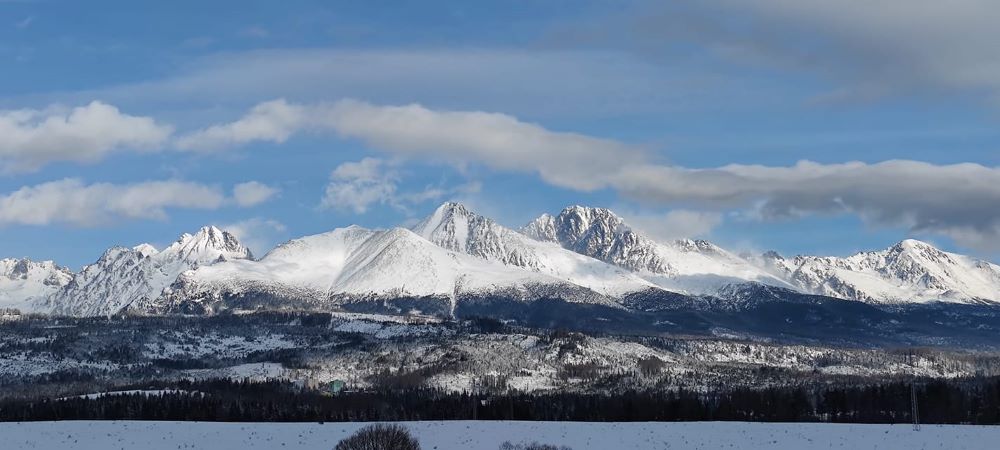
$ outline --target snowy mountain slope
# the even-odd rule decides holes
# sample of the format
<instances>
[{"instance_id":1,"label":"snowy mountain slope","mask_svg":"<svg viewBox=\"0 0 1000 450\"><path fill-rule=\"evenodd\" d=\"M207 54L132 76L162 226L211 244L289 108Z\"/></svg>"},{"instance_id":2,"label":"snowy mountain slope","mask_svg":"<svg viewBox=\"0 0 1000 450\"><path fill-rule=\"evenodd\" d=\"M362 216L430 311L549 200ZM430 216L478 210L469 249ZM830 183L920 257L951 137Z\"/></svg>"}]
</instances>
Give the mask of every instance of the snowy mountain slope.
<instances>
[{"instance_id":1,"label":"snowy mountain slope","mask_svg":"<svg viewBox=\"0 0 1000 450\"><path fill-rule=\"evenodd\" d=\"M48 296L70 282L73 275L69 269L57 265L51 261L43 261L37 262L26 259L9 259L0 259L0 308L14 308L24 311L33 311L33 300Z\"/></svg>"},{"instance_id":2,"label":"snowy mountain slope","mask_svg":"<svg viewBox=\"0 0 1000 450\"><path fill-rule=\"evenodd\" d=\"M173 283L182 272L202 266L233 259L248 259L253 256L234 236L215 227L204 227L193 235L185 233L175 242L160 252L147 243L131 248L115 247L108 250L94 263L85 267L60 289L36 302L38 309L58 314L85 316L110 315L129 307L142 308L143 304L158 297L163 289Z\"/></svg>"},{"instance_id":3,"label":"snowy mountain slope","mask_svg":"<svg viewBox=\"0 0 1000 450\"><path fill-rule=\"evenodd\" d=\"M656 287L653 284L623 269L565 249L555 243L539 241L497 224L494 220L477 214L458 203L449 202L442 205L431 215L412 228L414 232L441 247L487 260L546 274L609 296L617 296Z\"/></svg>"},{"instance_id":4,"label":"snowy mountain slope","mask_svg":"<svg viewBox=\"0 0 1000 450\"><path fill-rule=\"evenodd\" d=\"M262 292L272 296L338 303L348 301L405 298L431 298L448 299L453 303L464 296L480 296L496 294L516 299L532 300L540 290L548 291L557 286L570 300L612 302L609 298L546 274L522 269L452 251L436 245L407 229L370 230L355 226L293 240L279 246L257 261L231 261L203 267L183 274L159 307L170 309L170 304L195 299L216 300L228 296L252 295Z\"/></svg>"},{"instance_id":5,"label":"snowy mountain slope","mask_svg":"<svg viewBox=\"0 0 1000 450\"><path fill-rule=\"evenodd\" d=\"M374 234L352 255L344 271L329 291L334 294L365 295L369 293L377 295L387 292L396 292L411 296L450 296L455 298L465 294L487 294L500 291L529 291L538 285L561 285L570 290L577 290L572 284L547 274L529 271L451 251L437 246L407 229L395 228ZM524 298L530 299L530 294Z\"/></svg>"},{"instance_id":6,"label":"snowy mountain slope","mask_svg":"<svg viewBox=\"0 0 1000 450\"><path fill-rule=\"evenodd\" d=\"M540 241L554 242L569 250L633 271L645 279L665 289L692 294L715 294L722 288L732 283L754 282L783 287L792 287L786 281L760 268L746 260L706 241L685 239L667 243L655 241L634 230L620 217L608 209L573 206L565 209L557 216L543 215L522 228L523 233Z\"/></svg>"},{"instance_id":7,"label":"snowy mountain slope","mask_svg":"<svg viewBox=\"0 0 1000 450\"><path fill-rule=\"evenodd\" d=\"M787 279L805 292L877 303L944 301L965 303L1000 302L1000 266L961 255L942 251L925 242L909 239L881 251L862 252L845 258L809 256L798 256L788 260L771 251L761 257L762 266Z\"/></svg>"}]
</instances>

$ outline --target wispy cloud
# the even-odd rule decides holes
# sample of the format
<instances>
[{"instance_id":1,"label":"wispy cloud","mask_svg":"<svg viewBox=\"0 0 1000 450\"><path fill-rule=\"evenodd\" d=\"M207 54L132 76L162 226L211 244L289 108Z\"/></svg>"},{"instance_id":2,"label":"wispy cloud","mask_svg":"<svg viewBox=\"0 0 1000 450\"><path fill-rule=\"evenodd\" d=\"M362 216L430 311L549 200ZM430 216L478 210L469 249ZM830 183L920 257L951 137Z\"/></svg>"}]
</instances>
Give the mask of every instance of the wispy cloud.
<instances>
[{"instance_id":1,"label":"wispy cloud","mask_svg":"<svg viewBox=\"0 0 1000 450\"><path fill-rule=\"evenodd\" d=\"M239 35L243 37L252 38L262 39L267 38L271 36L270 30L260 26L249 26L240 31Z\"/></svg>"},{"instance_id":2,"label":"wispy cloud","mask_svg":"<svg viewBox=\"0 0 1000 450\"><path fill-rule=\"evenodd\" d=\"M68 178L24 187L5 195L0 195L0 225L41 225L62 224L84 227L107 225L126 219L162 220L168 218L168 210L175 209L214 210L229 205L250 206L226 196L219 186L180 180L148 181L127 184L97 183L86 184L80 179Z\"/></svg>"},{"instance_id":3,"label":"wispy cloud","mask_svg":"<svg viewBox=\"0 0 1000 450\"><path fill-rule=\"evenodd\" d=\"M472 182L453 186L426 186L417 189L401 190L400 186L403 176L398 167L399 161L388 161L377 158L365 158L359 161L342 163L333 170L319 207L352 211L359 214L367 212L372 205L387 205L410 214L412 206L453 196L477 192L480 188L479 183Z\"/></svg>"},{"instance_id":4,"label":"wispy cloud","mask_svg":"<svg viewBox=\"0 0 1000 450\"><path fill-rule=\"evenodd\" d=\"M237 205L244 207L256 206L271 199L279 193L279 189L256 181L251 181L237 184L233 188L233 197Z\"/></svg>"},{"instance_id":5,"label":"wispy cloud","mask_svg":"<svg viewBox=\"0 0 1000 450\"><path fill-rule=\"evenodd\" d=\"M615 208L616 212L622 215L626 222L642 233L661 241L668 241L677 239L706 237L723 222L723 214L716 211L706 211L679 209L672 210L664 213L652 213L645 211L639 211L628 208Z\"/></svg>"},{"instance_id":6,"label":"wispy cloud","mask_svg":"<svg viewBox=\"0 0 1000 450\"><path fill-rule=\"evenodd\" d=\"M185 47L200 48L208 47L216 43L216 38L209 36L199 36L195 37L188 38L182 41L181 45Z\"/></svg>"},{"instance_id":7,"label":"wispy cloud","mask_svg":"<svg viewBox=\"0 0 1000 450\"><path fill-rule=\"evenodd\" d=\"M267 218L256 217L248 219L219 225L220 228L233 234L240 240L242 244L249 248L253 254L258 256L262 255L271 249L286 234L287 228L284 224L276 220Z\"/></svg>"},{"instance_id":8,"label":"wispy cloud","mask_svg":"<svg viewBox=\"0 0 1000 450\"><path fill-rule=\"evenodd\" d=\"M761 87L746 81L726 83L722 74L706 74L703 68L659 66L626 54L596 51L552 51L541 49L320 49L263 50L220 53L191 60L163 78L84 91L56 93L60 98L101 99L124 105L139 104L178 108L215 108L221 105L245 105L248 99L279 98L301 101L355 97L390 103L418 101L456 108L480 108L493 111L530 112L535 116L565 116L609 117L655 111L696 111L716 101L754 97L773 103L773 97Z\"/></svg>"},{"instance_id":9,"label":"wispy cloud","mask_svg":"<svg viewBox=\"0 0 1000 450\"><path fill-rule=\"evenodd\" d=\"M35 20L35 16L28 16L23 19L19 21L15 24L15 28L21 30L26 29L33 24Z\"/></svg>"}]
</instances>

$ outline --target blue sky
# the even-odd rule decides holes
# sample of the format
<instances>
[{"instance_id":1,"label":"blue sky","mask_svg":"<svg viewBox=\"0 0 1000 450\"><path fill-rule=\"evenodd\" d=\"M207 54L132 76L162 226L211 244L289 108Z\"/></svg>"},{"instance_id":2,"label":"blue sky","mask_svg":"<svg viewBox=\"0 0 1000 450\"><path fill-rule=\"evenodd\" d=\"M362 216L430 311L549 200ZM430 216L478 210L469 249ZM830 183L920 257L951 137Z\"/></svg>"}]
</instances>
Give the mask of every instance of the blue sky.
<instances>
[{"instance_id":1,"label":"blue sky","mask_svg":"<svg viewBox=\"0 0 1000 450\"><path fill-rule=\"evenodd\" d=\"M351 224L384 228L417 220L445 200L460 200L512 227L572 204L611 207L648 233L665 239L686 236L707 238L735 250L845 255L915 236L948 249L996 260L1000 247L1000 130L997 126L1000 91L1000 32L994 30L1000 8L984 0L963 0L944 6L928 1L842 2L792 0L671 2L262 2L0 1L0 255L52 260L75 268L94 260L109 246L148 242L161 246L208 223L232 228L260 254L282 240Z\"/></svg>"}]
</instances>

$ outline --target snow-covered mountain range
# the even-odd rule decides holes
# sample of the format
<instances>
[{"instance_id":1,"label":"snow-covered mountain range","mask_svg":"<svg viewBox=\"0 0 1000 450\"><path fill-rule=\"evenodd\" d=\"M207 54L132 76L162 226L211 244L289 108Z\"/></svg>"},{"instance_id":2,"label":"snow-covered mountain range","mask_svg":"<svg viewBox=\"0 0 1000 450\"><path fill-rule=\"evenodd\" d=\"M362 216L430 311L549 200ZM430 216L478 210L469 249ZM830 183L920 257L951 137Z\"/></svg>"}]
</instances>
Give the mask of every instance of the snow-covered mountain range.
<instances>
[{"instance_id":1,"label":"snow-covered mountain range","mask_svg":"<svg viewBox=\"0 0 1000 450\"><path fill-rule=\"evenodd\" d=\"M969 303L1000 302L1000 265L940 250L925 242L909 239L900 242L885 250L859 253L845 258L810 256L797 256L788 260L773 252L762 255L759 260L764 267L792 283L802 291L821 295L879 303L942 301Z\"/></svg>"},{"instance_id":2,"label":"snow-covered mountain range","mask_svg":"<svg viewBox=\"0 0 1000 450\"><path fill-rule=\"evenodd\" d=\"M623 218L606 209L572 206L555 215L543 215L521 229L512 230L457 203L448 202L411 228L375 230L352 226L283 243L258 260L231 234L211 226L183 236L161 252L147 244L109 249L96 261L76 274L49 261L0 260L0 307L73 315L106 315L126 311L141 313L181 311L216 312L223 309L260 306L305 305L325 310L353 302L383 302L396 299L433 299L453 312L457 304L470 299L499 298L520 302L557 298L567 301L625 308L622 300L634 294L665 292L725 299L734 292L748 293L739 286L771 286L784 290L880 304L939 301L1000 304L1000 265L940 250L920 241L906 240L885 250L860 253L846 258L809 256L784 258L773 252L751 257L739 256L704 240L658 241L630 227Z\"/></svg>"},{"instance_id":3,"label":"snow-covered mountain range","mask_svg":"<svg viewBox=\"0 0 1000 450\"><path fill-rule=\"evenodd\" d=\"M142 244L131 248L115 247L108 250L94 263L86 266L55 291L45 295L23 299L32 310L68 315L93 316L114 314L126 308L142 310L146 303L158 298L163 290L174 282L181 273L207 265L234 259L252 259L252 254L234 236L215 227L204 227L194 234L184 234L175 242L161 251L148 244Z\"/></svg>"}]
</instances>

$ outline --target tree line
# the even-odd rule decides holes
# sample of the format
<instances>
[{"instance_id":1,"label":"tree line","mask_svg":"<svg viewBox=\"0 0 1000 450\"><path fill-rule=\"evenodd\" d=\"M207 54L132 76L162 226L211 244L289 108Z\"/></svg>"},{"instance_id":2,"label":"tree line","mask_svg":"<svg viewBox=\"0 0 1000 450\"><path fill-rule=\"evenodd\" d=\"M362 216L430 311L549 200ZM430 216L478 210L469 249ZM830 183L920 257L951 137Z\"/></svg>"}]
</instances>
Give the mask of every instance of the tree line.
<instances>
[{"instance_id":1,"label":"tree line","mask_svg":"<svg viewBox=\"0 0 1000 450\"><path fill-rule=\"evenodd\" d=\"M451 393L425 388L348 392L328 396L281 381L250 382L219 379L176 382L168 387L178 391L152 395L135 394L36 400L8 400L0 402L0 421L79 420L261 421L268 422L343 421L478 420L581 421L759 421L794 422L907 423L911 421L910 382L899 382L853 387L776 387L763 389L739 388L713 393L680 390L665 392L638 391L610 394L578 393L495 393L485 394ZM926 423L1000 424L1000 377L975 377L956 380L929 380L916 386L920 418Z\"/></svg>"}]
</instances>

